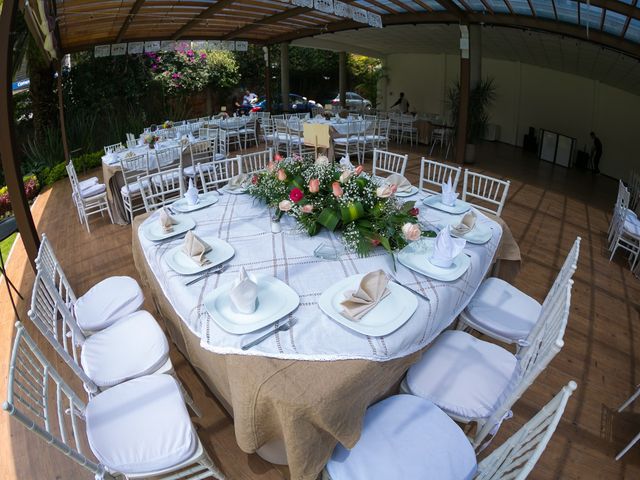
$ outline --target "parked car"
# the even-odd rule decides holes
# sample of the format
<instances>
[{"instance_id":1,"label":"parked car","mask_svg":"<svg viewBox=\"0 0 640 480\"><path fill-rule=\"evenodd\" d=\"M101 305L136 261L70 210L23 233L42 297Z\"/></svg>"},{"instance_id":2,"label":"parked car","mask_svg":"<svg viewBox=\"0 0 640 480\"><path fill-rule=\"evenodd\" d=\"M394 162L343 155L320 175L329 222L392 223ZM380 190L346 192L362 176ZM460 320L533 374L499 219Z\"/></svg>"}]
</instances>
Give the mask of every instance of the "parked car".
<instances>
[{"instance_id":1,"label":"parked car","mask_svg":"<svg viewBox=\"0 0 640 480\"><path fill-rule=\"evenodd\" d=\"M303 113L310 112L316 104L315 100L310 100L298 94L290 93L289 96L289 112ZM251 110L254 112L264 111L268 109L266 99L265 97L261 97ZM274 95L272 98L272 110L277 111L283 111L282 104L281 95Z\"/></svg>"},{"instance_id":2,"label":"parked car","mask_svg":"<svg viewBox=\"0 0 640 480\"><path fill-rule=\"evenodd\" d=\"M355 110L359 111L364 110L370 110L372 107L372 103L358 94L354 92L346 92L346 108L349 110ZM340 98L339 93L331 102L334 107L340 107Z\"/></svg>"}]
</instances>

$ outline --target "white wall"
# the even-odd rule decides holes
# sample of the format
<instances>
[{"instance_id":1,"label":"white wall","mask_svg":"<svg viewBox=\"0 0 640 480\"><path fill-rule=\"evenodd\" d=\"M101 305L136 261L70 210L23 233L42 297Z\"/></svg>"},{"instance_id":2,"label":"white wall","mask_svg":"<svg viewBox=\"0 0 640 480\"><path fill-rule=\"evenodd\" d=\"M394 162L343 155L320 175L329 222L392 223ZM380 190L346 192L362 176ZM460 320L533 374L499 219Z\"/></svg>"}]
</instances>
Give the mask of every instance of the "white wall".
<instances>
[{"instance_id":1,"label":"white wall","mask_svg":"<svg viewBox=\"0 0 640 480\"><path fill-rule=\"evenodd\" d=\"M587 78L526 64L484 58L482 65L482 75L494 78L497 89L497 99L491 110L491 122L500 125L500 141L521 146L524 135L530 126L552 130L576 138L578 149L590 148L589 132L594 130L603 142L603 154L600 169L609 176L626 178L630 168L640 168L640 97ZM445 98L447 89L458 78L459 60L458 55L394 54L385 59L387 68L386 97L389 106L395 102L400 91L404 91L412 111L446 114Z\"/></svg>"}]
</instances>

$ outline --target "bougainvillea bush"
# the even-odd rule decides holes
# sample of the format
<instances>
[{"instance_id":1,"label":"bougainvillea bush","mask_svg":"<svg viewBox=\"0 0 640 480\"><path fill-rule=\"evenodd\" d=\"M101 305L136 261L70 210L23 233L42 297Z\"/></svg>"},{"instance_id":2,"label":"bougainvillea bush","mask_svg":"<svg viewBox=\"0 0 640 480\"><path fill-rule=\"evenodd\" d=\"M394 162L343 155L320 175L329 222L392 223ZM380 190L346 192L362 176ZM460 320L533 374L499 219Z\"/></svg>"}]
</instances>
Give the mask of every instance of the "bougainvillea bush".
<instances>
[{"instance_id":1,"label":"bougainvillea bush","mask_svg":"<svg viewBox=\"0 0 640 480\"><path fill-rule=\"evenodd\" d=\"M40 187L37 177L34 174L23 178L25 195L29 201L33 200L37 195L39 193ZM9 195L6 186L1 188L0 189L0 220L13 211L12 210Z\"/></svg>"}]
</instances>

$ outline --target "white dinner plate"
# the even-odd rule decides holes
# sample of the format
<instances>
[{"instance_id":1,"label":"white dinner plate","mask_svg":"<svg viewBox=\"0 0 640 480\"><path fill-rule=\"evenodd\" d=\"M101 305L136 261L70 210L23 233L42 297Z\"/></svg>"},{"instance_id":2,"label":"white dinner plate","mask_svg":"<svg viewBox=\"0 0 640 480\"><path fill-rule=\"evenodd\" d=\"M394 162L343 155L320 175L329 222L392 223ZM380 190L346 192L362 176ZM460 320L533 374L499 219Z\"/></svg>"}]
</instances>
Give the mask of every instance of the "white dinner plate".
<instances>
[{"instance_id":1,"label":"white dinner plate","mask_svg":"<svg viewBox=\"0 0 640 480\"><path fill-rule=\"evenodd\" d=\"M453 260L453 264L448 268L439 267L432 264L429 260L432 256L436 238L423 238L415 242L409 244L398 253L398 258L399 262L408 268L436 280L449 282L456 280L462 276L468 269L470 265L470 259L465 253L461 253Z\"/></svg>"},{"instance_id":2,"label":"white dinner plate","mask_svg":"<svg viewBox=\"0 0 640 480\"><path fill-rule=\"evenodd\" d=\"M238 195L246 193L247 192L247 188L243 187L234 189L229 189L227 185L226 185L220 189L225 193L234 194Z\"/></svg>"},{"instance_id":3,"label":"white dinner plate","mask_svg":"<svg viewBox=\"0 0 640 480\"><path fill-rule=\"evenodd\" d=\"M172 205L173 209L179 212L186 213L202 209L217 203L219 198L217 194L198 194L199 201L194 205L189 205L186 199L182 198L176 201Z\"/></svg>"},{"instance_id":4,"label":"white dinner plate","mask_svg":"<svg viewBox=\"0 0 640 480\"><path fill-rule=\"evenodd\" d=\"M204 301L204 306L215 322L224 330L233 334L246 334L263 328L286 316L297 308L299 304L299 296L293 289L279 279L266 275L257 275L249 274L250 278L257 283L258 291L257 308L252 314L239 313L229 298L229 291L233 286L233 281L216 288Z\"/></svg>"},{"instance_id":5,"label":"white dinner plate","mask_svg":"<svg viewBox=\"0 0 640 480\"><path fill-rule=\"evenodd\" d=\"M471 208L470 204L461 200L457 199L452 206L446 205L441 202L441 195L437 194L425 198L423 201L424 204L433 208L452 214L461 214L467 212Z\"/></svg>"},{"instance_id":6,"label":"white dinner plate","mask_svg":"<svg viewBox=\"0 0 640 480\"><path fill-rule=\"evenodd\" d=\"M185 253L182 251L183 245L177 246L171 249L165 254L164 258L169 267L176 272L183 275L193 275L210 269L228 260L234 256L235 252L232 246L223 240L214 237L208 238L203 237L202 240L209 244L213 248L204 255L210 261L205 265L200 265Z\"/></svg>"},{"instance_id":7,"label":"white dinner plate","mask_svg":"<svg viewBox=\"0 0 640 480\"><path fill-rule=\"evenodd\" d=\"M156 242L162 241L172 237L180 235L194 228L196 224L194 219L186 215L174 215L173 217L178 223L173 226L173 230L171 232L165 233L162 228L157 217L152 221L144 226L143 233L148 240Z\"/></svg>"},{"instance_id":8,"label":"white dinner plate","mask_svg":"<svg viewBox=\"0 0 640 480\"><path fill-rule=\"evenodd\" d=\"M391 333L399 328L410 319L418 307L418 301L415 295L403 287L393 282L389 282L388 286L390 294L382 300L357 323L342 315L343 308L340 304L345 298L343 293L357 289L362 278L366 274L358 274L346 278L334 284L322 293L318 303L323 312L337 322L352 330L365 335L376 336L383 336Z\"/></svg>"},{"instance_id":9,"label":"white dinner plate","mask_svg":"<svg viewBox=\"0 0 640 480\"><path fill-rule=\"evenodd\" d=\"M407 197L412 196L418 193L418 189L416 186L412 186L409 192L398 192L398 191L394 194L398 197Z\"/></svg>"},{"instance_id":10,"label":"white dinner plate","mask_svg":"<svg viewBox=\"0 0 640 480\"><path fill-rule=\"evenodd\" d=\"M451 228L449 230L450 234L455 237L459 237L464 239L471 244L483 244L488 242L492 237L493 233L491 228L486 224L476 221L474 228L470 231L463 235L456 235ZM459 224L462 219L462 216L457 217L442 218L443 223L438 223L438 228L445 228L448 226L454 226Z\"/></svg>"}]
</instances>

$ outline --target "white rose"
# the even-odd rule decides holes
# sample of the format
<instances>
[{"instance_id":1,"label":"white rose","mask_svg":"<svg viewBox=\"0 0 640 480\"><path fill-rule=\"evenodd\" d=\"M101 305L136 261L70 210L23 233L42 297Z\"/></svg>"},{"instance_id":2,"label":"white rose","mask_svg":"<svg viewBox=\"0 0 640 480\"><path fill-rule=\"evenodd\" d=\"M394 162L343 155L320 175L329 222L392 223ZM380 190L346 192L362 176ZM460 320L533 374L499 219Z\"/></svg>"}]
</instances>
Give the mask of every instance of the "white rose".
<instances>
[{"instance_id":1,"label":"white rose","mask_svg":"<svg viewBox=\"0 0 640 480\"><path fill-rule=\"evenodd\" d=\"M421 236L421 231L420 227L416 224L409 223L405 223L402 228L402 233L404 237L408 241L414 241L418 240Z\"/></svg>"},{"instance_id":2,"label":"white rose","mask_svg":"<svg viewBox=\"0 0 640 480\"><path fill-rule=\"evenodd\" d=\"M282 200L279 204L278 206L280 210L284 212L288 212L292 207L293 205L291 201L287 200Z\"/></svg>"}]
</instances>

